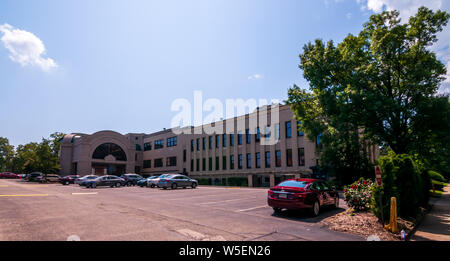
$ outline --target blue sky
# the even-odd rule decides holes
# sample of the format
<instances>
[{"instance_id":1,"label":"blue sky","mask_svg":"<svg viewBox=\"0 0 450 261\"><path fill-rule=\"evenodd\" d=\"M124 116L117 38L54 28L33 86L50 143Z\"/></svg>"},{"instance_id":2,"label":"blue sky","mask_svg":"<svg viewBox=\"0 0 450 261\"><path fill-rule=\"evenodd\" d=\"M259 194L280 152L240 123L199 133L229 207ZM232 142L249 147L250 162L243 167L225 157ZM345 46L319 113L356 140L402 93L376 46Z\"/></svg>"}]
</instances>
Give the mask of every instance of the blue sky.
<instances>
[{"instance_id":1,"label":"blue sky","mask_svg":"<svg viewBox=\"0 0 450 261\"><path fill-rule=\"evenodd\" d=\"M193 99L193 90L202 90L204 99L216 98L224 101L228 98L286 99L288 88L295 84L307 88L307 84L298 68L300 53L304 44L317 38L340 41L349 33L357 34L370 15L383 9L399 9L407 14L419 3L415 0L325 0L321 1L217 0L192 1L104 0L42 0L38 1L16 0L1 0L0 6L0 40L5 31L21 30L19 36L34 44L18 46L31 56L12 55L6 41L0 41L0 136L7 137L13 145L37 141L55 131L68 133L75 132L91 133L108 128L122 133L137 132L151 133L170 126L170 119L177 113L170 110L171 102L177 98ZM442 42L435 49L443 63L450 65L449 34L448 30L441 35ZM450 4L443 0L428 0L419 2L449 11Z\"/></svg>"}]
</instances>

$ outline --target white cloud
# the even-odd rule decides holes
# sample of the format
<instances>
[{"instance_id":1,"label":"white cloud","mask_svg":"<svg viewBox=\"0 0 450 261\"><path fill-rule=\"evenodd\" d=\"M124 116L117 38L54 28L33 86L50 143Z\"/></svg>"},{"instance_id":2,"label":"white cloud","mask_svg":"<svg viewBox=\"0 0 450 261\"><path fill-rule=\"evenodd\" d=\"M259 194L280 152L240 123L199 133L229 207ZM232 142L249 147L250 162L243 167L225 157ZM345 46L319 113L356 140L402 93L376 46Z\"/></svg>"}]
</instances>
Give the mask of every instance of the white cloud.
<instances>
[{"instance_id":1,"label":"white cloud","mask_svg":"<svg viewBox=\"0 0 450 261\"><path fill-rule=\"evenodd\" d=\"M259 74L254 74L250 76L248 76L248 80L258 80L263 78L263 76Z\"/></svg>"},{"instance_id":2,"label":"white cloud","mask_svg":"<svg viewBox=\"0 0 450 261\"><path fill-rule=\"evenodd\" d=\"M8 24L0 25L0 30L3 34L2 38L0 39L10 54L9 56L11 60L20 64L23 66L31 65L40 67L44 71L48 71L58 66L53 59L41 57L45 54L45 47L43 43L37 36L32 33L23 30L17 29L12 26Z\"/></svg>"}]
</instances>

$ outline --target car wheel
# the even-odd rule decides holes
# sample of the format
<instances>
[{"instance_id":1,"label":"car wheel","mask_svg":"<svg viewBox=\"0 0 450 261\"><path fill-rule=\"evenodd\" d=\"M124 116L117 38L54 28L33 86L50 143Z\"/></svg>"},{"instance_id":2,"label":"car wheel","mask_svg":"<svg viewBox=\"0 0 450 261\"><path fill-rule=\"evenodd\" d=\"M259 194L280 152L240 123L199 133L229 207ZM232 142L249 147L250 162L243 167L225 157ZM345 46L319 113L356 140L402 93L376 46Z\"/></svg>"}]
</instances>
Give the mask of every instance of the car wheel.
<instances>
[{"instance_id":1,"label":"car wheel","mask_svg":"<svg viewBox=\"0 0 450 261\"><path fill-rule=\"evenodd\" d=\"M311 209L311 214L316 217L317 216L320 214L320 206L319 201L315 201L313 204L312 208Z\"/></svg>"},{"instance_id":2,"label":"car wheel","mask_svg":"<svg viewBox=\"0 0 450 261\"><path fill-rule=\"evenodd\" d=\"M276 213L280 213L282 209L280 208L273 208L274 212Z\"/></svg>"},{"instance_id":3,"label":"car wheel","mask_svg":"<svg viewBox=\"0 0 450 261\"><path fill-rule=\"evenodd\" d=\"M121 186L121 183L117 182L115 185L117 188Z\"/></svg>"},{"instance_id":4,"label":"car wheel","mask_svg":"<svg viewBox=\"0 0 450 261\"><path fill-rule=\"evenodd\" d=\"M91 188L96 188L97 187L96 183L92 183L94 184L91 184Z\"/></svg>"},{"instance_id":5,"label":"car wheel","mask_svg":"<svg viewBox=\"0 0 450 261\"><path fill-rule=\"evenodd\" d=\"M173 189L177 189L177 184L175 183L173 183L171 187Z\"/></svg>"},{"instance_id":6,"label":"car wheel","mask_svg":"<svg viewBox=\"0 0 450 261\"><path fill-rule=\"evenodd\" d=\"M67 181L66 180L65 185L69 185L69 182Z\"/></svg>"},{"instance_id":7,"label":"car wheel","mask_svg":"<svg viewBox=\"0 0 450 261\"><path fill-rule=\"evenodd\" d=\"M191 186L194 190L197 186L197 183L193 182Z\"/></svg>"},{"instance_id":8,"label":"car wheel","mask_svg":"<svg viewBox=\"0 0 450 261\"><path fill-rule=\"evenodd\" d=\"M166 188L168 187L163 187L164 190L168 189Z\"/></svg>"},{"instance_id":9,"label":"car wheel","mask_svg":"<svg viewBox=\"0 0 450 261\"><path fill-rule=\"evenodd\" d=\"M155 187L155 184L151 184L150 187L153 188Z\"/></svg>"}]
</instances>

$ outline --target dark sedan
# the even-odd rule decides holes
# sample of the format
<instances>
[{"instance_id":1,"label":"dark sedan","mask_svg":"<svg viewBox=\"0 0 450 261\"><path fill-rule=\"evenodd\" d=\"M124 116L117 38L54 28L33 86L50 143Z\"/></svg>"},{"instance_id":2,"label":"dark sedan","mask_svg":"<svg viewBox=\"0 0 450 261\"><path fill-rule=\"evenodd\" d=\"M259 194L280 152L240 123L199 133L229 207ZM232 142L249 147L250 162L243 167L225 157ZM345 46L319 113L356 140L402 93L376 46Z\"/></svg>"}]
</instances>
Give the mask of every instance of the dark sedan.
<instances>
[{"instance_id":1,"label":"dark sedan","mask_svg":"<svg viewBox=\"0 0 450 261\"><path fill-rule=\"evenodd\" d=\"M142 179L137 182L137 185L141 187L149 186L149 181L158 177L159 176L150 176L152 177L144 178Z\"/></svg>"},{"instance_id":2,"label":"dark sedan","mask_svg":"<svg viewBox=\"0 0 450 261\"><path fill-rule=\"evenodd\" d=\"M44 175L43 173L39 172L35 172L28 174L26 177L26 181L33 182L35 182L41 179Z\"/></svg>"},{"instance_id":3,"label":"dark sedan","mask_svg":"<svg viewBox=\"0 0 450 261\"><path fill-rule=\"evenodd\" d=\"M80 176L76 175L67 175L69 176L60 177L59 179L59 183L62 183L60 184L65 185L74 184L76 179L80 178Z\"/></svg>"},{"instance_id":4,"label":"dark sedan","mask_svg":"<svg viewBox=\"0 0 450 261\"><path fill-rule=\"evenodd\" d=\"M145 179L143 177L137 174L125 174L121 176L120 177L125 180L125 184L123 185L132 186L138 185L137 184L139 180Z\"/></svg>"},{"instance_id":5,"label":"dark sedan","mask_svg":"<svg viewBox=\"0 0 450 261\"><path fill-rule=\"evenodd\" d=\"M194 189L198 186L198 181L194 179L192 179L184 175L178 174L174 174L172 175L168 175L164 178L160 178L157 184L158 187L161 188L165 189L169 188L176 189L179 187L185 188L190 187Z\"/></svg>"},{"instance_id":6,"label":"dark sedan","mask_svg":"<svg viewBox=\"0 0 450 261\"><path fill-rule=\"evenodd\" d=\"M90 180L85 182L86 189L87 188L95 188L100 186L119 187L123 186L125 184L125 180L119 177L111 175L105 175L107 176L102 176L95 179Z\"/></svg>"},{"instance_id":7,"label":"dark sedan","mask_svg":"<svg viewBox=\"0 0 450 261\"><path fill-rule=\"evenodd\" d=\"M339 207L339 195L335 188L332 187L323 181L314 179L293 179L289 180L286 180L282 182L268 191L268 205L273 208L275 212L279 212L283 209L297 210L302 209L309 209L314 216L318 216L320 212L321 207L330 205L335 207Z\"/></svg>"}]
</instances>

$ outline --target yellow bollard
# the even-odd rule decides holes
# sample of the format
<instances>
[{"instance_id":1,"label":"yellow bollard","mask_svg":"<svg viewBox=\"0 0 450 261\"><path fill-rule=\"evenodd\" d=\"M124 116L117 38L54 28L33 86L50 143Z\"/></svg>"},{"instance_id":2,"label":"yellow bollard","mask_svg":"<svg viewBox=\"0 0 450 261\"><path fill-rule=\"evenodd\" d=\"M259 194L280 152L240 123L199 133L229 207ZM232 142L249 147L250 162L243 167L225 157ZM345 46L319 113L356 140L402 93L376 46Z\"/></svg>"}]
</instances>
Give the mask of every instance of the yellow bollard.
<instances>
[{"instance_id":1,"label":"yellow bollard","mask_svg":"<svg viewBox=\"0 0 450 261\"><path fill-rule=\"evenodd\" d=\"M390 216L390 223L385 226L385 229L389 230L393 233L398 233L397 216L397 208L396 199L395 197L391 197L391 201Z\"/></svg>"}]
</instances>

